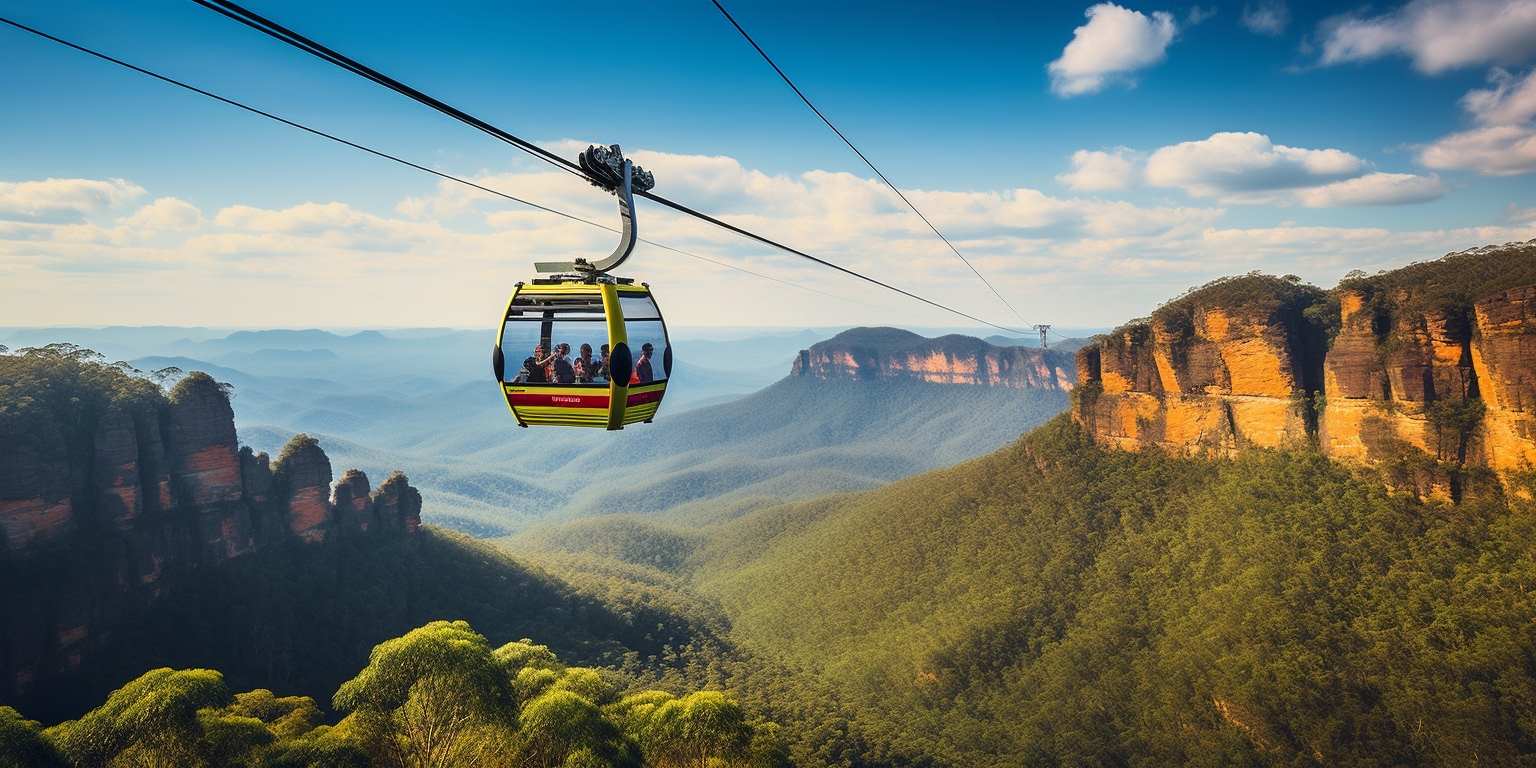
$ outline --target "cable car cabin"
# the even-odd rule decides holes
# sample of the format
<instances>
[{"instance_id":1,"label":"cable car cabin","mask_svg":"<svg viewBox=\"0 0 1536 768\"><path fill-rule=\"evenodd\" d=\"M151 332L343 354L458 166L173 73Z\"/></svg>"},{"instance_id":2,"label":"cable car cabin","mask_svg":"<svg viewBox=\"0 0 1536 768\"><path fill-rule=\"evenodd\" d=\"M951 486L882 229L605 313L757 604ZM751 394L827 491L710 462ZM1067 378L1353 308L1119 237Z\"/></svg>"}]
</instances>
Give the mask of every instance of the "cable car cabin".
<instances>
[{"instance_id":1,"label":"cable car cabin","mask_svg":"<svg viewBox=\"0 0 1536 768\"><path fill-rule=\"evenodd\" d=\"M493 356L493 365L509 407L520 426L581 426L618 430L629 424L652 421L665 392L673 360L663 319L647 285L609 276L561 276L518 283L508 304Z\"/></svg>"}]
</instances>

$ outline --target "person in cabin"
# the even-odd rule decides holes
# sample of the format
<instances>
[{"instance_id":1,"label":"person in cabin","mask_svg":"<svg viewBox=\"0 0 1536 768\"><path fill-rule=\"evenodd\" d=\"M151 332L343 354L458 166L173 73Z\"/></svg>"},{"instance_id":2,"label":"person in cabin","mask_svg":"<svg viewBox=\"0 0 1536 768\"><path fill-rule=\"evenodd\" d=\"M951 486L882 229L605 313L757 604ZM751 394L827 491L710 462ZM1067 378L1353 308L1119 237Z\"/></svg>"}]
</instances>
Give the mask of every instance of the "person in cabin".
<instances>
[{"instance_id":1,"label":"person in cabin","mask_svg":"<svg viewBox=\"0 0 1536 768\"><path fill-rule=\"evenodd\" d=\"M570 384L575 383L575 372L569 357L570 345L566 343L560 343L556 349L556 354L552 362L553 378L556 383L563 384Z\"/></svg>"},{"instance_id":2,"label":"person in cabin","mask_svg":"<svg viewBox=\"0 0 1536 768\"><path fill-rule=\"evenodd\" d=\"M544 348L541 343L536 349L536 364L538 368L542 370L543 378L539 381L546 382L550 382L554 381L554 369L553 365L557 355L558 346L552 346L547 355L543 353Z\"/></svg>"},{"instance_id":3,"label":"person in cabin","mask_svg":"<svg viewBox=\"0 0 1536 768\"><path fill-rule=\"evenodd\" d=\"M595 379L606 383L610 377L610 349L609 345L605 343L600 346L600 355L596 363Z\"/></svg>"},{"instance_id":4,"label":"person in cabin","mask_svg":"<svg viewBox=\"0 0 1536 768\"><path fill-rule=\"evenodd\" d=\"M549 379L546 374L544 359L545 359L544 350L542 344L536 344L532 354L523 361L522 369L514 380L521 383L547 383Z\"/></svg>"},{"instance_id":5,"label":"person in cabin","mask_svg":"<svg viewBox=\"0 0 1536 768\"><path fill-rule=\"evenodd\" d=\"M631 383L642 384L648 384L654 380L651 356L654 348L650 342L642 343L640 356L635 364L635 368Z\"/></svg>"},{"instance_id":6,"label":"person in cabin","mask_svg":"<svg viewBox=\"0 0 1536 768\"><path fill-rule=\"evenodd\" d=\"M584 342L580 347L579 355L573 364L576 372L576 382L581 383L592 383L595 377L597 364L592 357L592 348L590 344Z\"/></svg>"}]
</instances>

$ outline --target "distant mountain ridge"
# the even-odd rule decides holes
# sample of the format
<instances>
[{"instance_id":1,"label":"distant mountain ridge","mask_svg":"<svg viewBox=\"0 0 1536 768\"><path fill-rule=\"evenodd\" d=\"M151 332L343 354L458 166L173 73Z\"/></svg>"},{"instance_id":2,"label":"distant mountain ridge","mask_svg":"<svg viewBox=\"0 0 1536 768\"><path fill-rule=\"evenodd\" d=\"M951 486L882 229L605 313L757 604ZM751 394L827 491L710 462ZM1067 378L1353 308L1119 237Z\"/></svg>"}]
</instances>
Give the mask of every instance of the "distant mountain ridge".
<instances>
[{"instance_id":1,"label":"distant mountain ridge","mask_svg":"<svg viewBox=\"0 0 1536 768\"><path fill-rule=\"evenodd\" d=\"M997 346L979 338L954 334L931 339L905 330L888 327L861 327L851 329L801 351L791 368L791 376L824 379L904 379L940 384L978 385L1018 389L1069 391L1073 388L1075 360L1071 354L1054 350L1015 346Z\"/></svg>"}]
</instances>

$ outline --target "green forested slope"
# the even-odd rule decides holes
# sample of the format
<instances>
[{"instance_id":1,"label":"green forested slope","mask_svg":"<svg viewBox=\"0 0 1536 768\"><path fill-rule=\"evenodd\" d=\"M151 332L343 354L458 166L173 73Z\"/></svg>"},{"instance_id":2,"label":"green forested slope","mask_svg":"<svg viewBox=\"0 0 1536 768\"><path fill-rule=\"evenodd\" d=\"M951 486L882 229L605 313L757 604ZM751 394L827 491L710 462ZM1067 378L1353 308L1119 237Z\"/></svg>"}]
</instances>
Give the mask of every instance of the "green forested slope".
<instances>
[{"instance_id":1,"label":"green forested slope","mask_svg":"<svg viewBox=\"0 0 1536 768\"><path fill-rule=\"evenodd\" d=\"M619 516L534 532L518 542L558 572L577 567L606 584L666 583L672 593L719 604L736 644L764 664L776 660L788 674L827 683L871 742L952 765L1512 765L1536 760L1536 505L1517 496L1472 499L1453 507L1386 495L1380 483L1310 453L1256 452L1228 462L1103 451L1063 417L991 456L868 491L761 509L712 526Z\"/></svg>"},{"instance_id":2,"label":"green forested slope","mask_svg":"<svg viewBox=\"0 0 1536 768\"><path fill-rule=\"evenodd\" d=\"M1316 454L1256 453L1228 463L1111 452L1091 447L1073 424L1062 418L995 455L866 493L759 511L723 527L692 555L700 590L721 600L744 644L830 679L879 732L901 744L965 764L1326 764L1330 765L1507 764L1536 755L1536 509L1527 501L1490 498L1448 508L1393 496Z\"/></svg>"},{"instance_id":3,"label":"green forested slope","mask_svg":"<svg viewBox=\"0 0 1536 768\"><path fill-rule=\"evenodd\" d=\"M129 625L117 627L99 651L88 656L80 672L12 704L36 719L51 720L77 715L87 705L151 666L208 667L220 669L237 688L263 686L314 694L333 690L350 671L362 665L372 645L433 619L467 619L496 641L538 636L574 662L618 664L627 658L659 657L667 647L688 645L702 630L692 619L647 606L610 605L545 572L462 535L428 527L413 539L340 541L323 546L284 545L169 580L145 614ZM40 563L19 577L32 589L50 589L47 566Z\"/></svg>"}]
</instances>

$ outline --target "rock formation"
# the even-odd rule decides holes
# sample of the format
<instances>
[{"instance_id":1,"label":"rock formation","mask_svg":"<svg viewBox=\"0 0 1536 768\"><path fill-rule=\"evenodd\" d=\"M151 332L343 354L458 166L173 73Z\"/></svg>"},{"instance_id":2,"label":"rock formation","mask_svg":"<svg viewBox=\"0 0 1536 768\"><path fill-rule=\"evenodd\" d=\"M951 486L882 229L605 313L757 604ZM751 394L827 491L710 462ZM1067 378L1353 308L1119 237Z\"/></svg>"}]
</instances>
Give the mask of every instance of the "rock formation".
<instances>
[{"instance_id":1,"label":"rock formation","mask_svg":"<svg viewBox=\"0 0 1536 768\"><path fill-rule=\"evenodd\" d=\"M1392 484L1428 496L1456 498L1481 471L1508 480L1536 467L1536 241L1452 254L1439 260L1373 276L1353 275L1330 293L1304 285L1299 280L1251 275L1217 281L1161 307L1151 318L1122 326L1078 351L1074 417L1102 445L1134 450L1152 446L1183 453L1227 453L1246 447L1316 447L1336 459L1385 469Z\"/></svg>"},{"instance_id":2,"label":"rock formation","mask_svg":"<svg viewBox=\"0 0 1536 768\"><path fill-rule=\"evenodd\" d=\"M374 493L363 473L350 469L332 491L330 462L313 438L296 435L273 467L266 455L237 447L232 408L222 388L205 374L191 374L164 397L154 386L95 363L55 365L74 379L50 383L47 391L73 388L101 402L74 396L53 409L0 402L0 606L0 701L19 695L56 674L78 668L97 638L108 635L154 600L168 584L263 548L322 544L341 535L412 536L419 529L421 500L403 474L395 473ZM103 381L137 391L133 402L99 391ZM26 360L0 357L19 368Z\"/></svg>"},{"instance_id":3,"label":"rock formation","mask_svg":"<svg viewBox=\"0 0 1536 768\"><path fill-rule=\"evenodd\" d=\"M832 380L902 379L944 384L961 384L1023 389L1069 390L1073 387L1072 355L1033 348L996 346L976 338L958 335L929 338L896 328L854 328L802 351L792 366L791 375Z\"/></svg>"}]
</instances>

